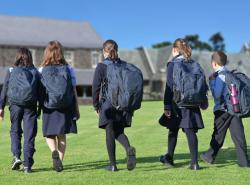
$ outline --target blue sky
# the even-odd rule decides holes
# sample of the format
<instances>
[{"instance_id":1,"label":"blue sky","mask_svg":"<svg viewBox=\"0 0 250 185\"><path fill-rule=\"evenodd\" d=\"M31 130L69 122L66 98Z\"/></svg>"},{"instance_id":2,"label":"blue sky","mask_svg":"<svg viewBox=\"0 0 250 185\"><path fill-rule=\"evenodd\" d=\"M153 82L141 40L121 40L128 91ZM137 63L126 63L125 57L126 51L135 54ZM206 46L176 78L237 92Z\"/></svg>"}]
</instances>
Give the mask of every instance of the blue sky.
<instances>
[{"instance_id":1,"label":"blue sky","mask_svg":"<svg viewBox=\"0 0 250 185\"><path fill-rule=\"evenodd\" d=\"M141 46L150 47L152 44L167 40L172 41L179 37L183 37L187 34L199 34L202 40L207 41L212 34L219 31L223 34L226 44L226 50L232 52L238 52L243 44L250 41L250 0L180 0L176 1L164 0L38 0L0 0L0 14L6 15L29 16L43 17L47 18L83 21L87 21L91 23L104 40L110 38L117 40L121 48L133 48Z\"/></svg>"}]
</instances>

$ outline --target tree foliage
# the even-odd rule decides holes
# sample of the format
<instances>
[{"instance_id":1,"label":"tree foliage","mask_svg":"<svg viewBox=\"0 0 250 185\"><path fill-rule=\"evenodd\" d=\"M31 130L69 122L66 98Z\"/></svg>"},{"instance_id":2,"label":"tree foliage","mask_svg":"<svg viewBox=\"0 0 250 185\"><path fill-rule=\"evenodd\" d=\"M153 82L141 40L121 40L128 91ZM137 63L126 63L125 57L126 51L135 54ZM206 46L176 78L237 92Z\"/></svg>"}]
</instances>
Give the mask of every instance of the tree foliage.
<instances>
[{"instance_id":1,"label":"tree foliage","mask_svg":"<svg viewBox=\"0 0 250 185\"><path fill-rule=\"evenodd\" d=\"M184 38L189 44L193 50L206 51L225 51L225 48L224 39L221 33L219 32L218 32L214 34L209 38L209 42L201 41L199 35L197 34L190 35L186 35ZM160 48L172 45L172 42L168 41L163 41L165 42L162 42L152 45L153 48Z\"/></svg>"},{"instance_id":2,"label":"tree foliage","mask_svg":"<svg viewBox=\"0 0 250 185\"><path fill-rule=\"evenodd\" d=\"M220 32L214 34L210 37L209 41L211 42L213 51L225 51L225 48L224 39Z\"/></svg>"},{"instance_id":3,"label":"tree foliage","mask_svg":"<svg viewBox=\"0 0 250 185\"><path fill-rule=\"evenodd\" d=\"M166 41L152 45L153 48L159 48L166 47L172 45L172 43L168 41Z\"/></svg>"}]
</instances>

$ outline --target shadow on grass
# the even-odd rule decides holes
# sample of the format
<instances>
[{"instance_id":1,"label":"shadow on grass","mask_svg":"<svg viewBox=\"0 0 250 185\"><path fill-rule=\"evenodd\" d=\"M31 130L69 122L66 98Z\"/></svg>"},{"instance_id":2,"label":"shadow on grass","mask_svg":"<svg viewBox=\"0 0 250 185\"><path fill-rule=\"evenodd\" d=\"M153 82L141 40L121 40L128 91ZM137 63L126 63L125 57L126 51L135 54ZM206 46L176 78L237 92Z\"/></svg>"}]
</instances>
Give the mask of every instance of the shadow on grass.
<instances>
[{"instance_id":1,"label":"shadow on grass","mask_svg":"<svg viewBox=\"0 0 250 185\"><path fill-rule=\"evenodd\" d=\"M210 166L213 167L220 168L237 164L237 160L235 148L227 148L225 149L221 149L215 161L214 165ZM108 160L102 160L100 161L85 162L83 163L68 164L64 165L64 172L83 171L89 171L97 169L104 169L105 167L109 162ZM165 168L162 168L162 164L159 161L159 156L148 156L146 157L137 157L137 166L136 168L146 171L165 170ZM190 154L188 153L177 153L174 155L175 163L175 167L173 168L183 168L187 167L190 163ZM34 172L52 171L54 169L50 168L42 168L38 169L34 169ZM121 160L117 160L118 165L120 164L124 164L126 163L126 159L119 159ZM201 165L202 169L211 168L206 166L205 166ZM127 170L119 168L119 171ZM248 149L248 153L250 153L250 149ZM149 165L142 165L144 164L151 164Z\"/></svg>"},{"instance_id":2,"label":"shadow on grass","mask_svg":"<svg viewBox=\"0 0 250 185\"><path fill-rule=\"evenodd\" d=\"M216 158L214 163L216 166L217 167L222 167L224 166L220 164L225 164L225 167L227 163L227 166L232 165L238 164L236 152L236 149L231 147L229 148L225 148L220 150ZM247 151L248 154L250 154L250 148L248 148Z\"/></svg>"},{"instance_id":3,"label":"shadow on grass","mask_svg":"<svg viewBox=\"0 0 250 185\"><path fill-rule=\"evenodd\" d=\"M43 172L54 171L52 167L48 168L40 168L32 169L32 172L37 173L39 172Z\"/></svg>"}]
</instances>

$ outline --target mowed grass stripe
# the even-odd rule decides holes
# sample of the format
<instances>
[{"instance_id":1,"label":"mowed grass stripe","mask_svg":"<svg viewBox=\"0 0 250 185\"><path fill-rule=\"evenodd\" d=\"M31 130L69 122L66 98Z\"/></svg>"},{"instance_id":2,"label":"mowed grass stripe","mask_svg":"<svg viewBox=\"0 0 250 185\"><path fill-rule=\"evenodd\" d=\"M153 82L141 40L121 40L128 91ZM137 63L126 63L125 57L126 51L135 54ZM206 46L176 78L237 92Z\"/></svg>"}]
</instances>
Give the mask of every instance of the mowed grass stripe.
<instances>
[{"instance_id":1,"label":"mowed grass stripe","mask_svg":"<svg viewBox=\"0 0 250 185\"><path fill-rule=\"evenodd\" d=\"M134 171L126 171L125 151L117 142L117 157L119 172L115 173L106 172L103 168L108 162L105 140L105 134L104 130L98 129L98 118L93 110L92 106L80 106L81 118L78 124L78 135L68 135L68 144L64 164L65 170L61 173L54 172L51 167L51 154L42 135L41 120L39 120L39 124L38 135L36 141L36 147L34 173L30 175L26 176L21 172L11 171L10 166L11 159L9 131L10 127L8 110L6 107L6 116L4 121L0 123L0 184L59 184L81 184L106 185L113 184L162 185L170 184L174 185L205 184L237 184L241 185L250 184L249 179L250 169L238 168L234 146L231 140L230 133L228 132L223 149L220 152L214 165L208 165L202 162L199 163L203 169L196 172L187 169L190 161L190 156L187 142L185 134L180 131L175 154L175 158L176 168L168 169L158 161L159 156L165 153L167 148L167 130L158 124L158 120L163 111L163 102L152 101L154 102L143 102L142 110L136 111L132 127L125 130L130 140L131 144L136 147L138 160L137 167ZM205 129L198 131L199 145L199 152L207 150L213 129L213 117L212 108L213 104L210 100L210 106L208 110L202 112L205 125ZM247 141L250 141L250 119L245 119L244 122Z\"/></svg>"}]
</instances>

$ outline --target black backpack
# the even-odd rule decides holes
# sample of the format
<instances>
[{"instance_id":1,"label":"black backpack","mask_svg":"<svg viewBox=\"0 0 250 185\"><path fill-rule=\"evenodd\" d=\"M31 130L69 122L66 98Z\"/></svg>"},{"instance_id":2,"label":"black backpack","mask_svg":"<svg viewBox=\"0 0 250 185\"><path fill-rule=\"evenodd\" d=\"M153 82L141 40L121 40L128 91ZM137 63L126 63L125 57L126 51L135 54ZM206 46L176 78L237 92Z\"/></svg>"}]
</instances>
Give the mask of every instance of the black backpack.
<instances>
[{"instance_id":1,"label":"black backpack","mask_svg":"<svg viewBox=\"0 0 250 185\"><path fill-rule=\"evenodd\" d=\"M132 64L127 63L127 62L119 60L120 61L115 61L105 60L103 63L107 65L107 88L106 97L112 105L116 110L127 111L132 112L140 108L143 96L143 76L141 70Z\"/></svg>"},{"instance_id":2,"label":"black backpack","mask_svg":"<svg viewBox=\"0 0 250 185\"><path fill-rule=\"evenodd\" d=\"M242 118L246 117L250 117L250 78L246 75L245 74L240 72L236 72L236 70L232 70L234 71L223 71L219 73L225 75L225 80L227 91L228 92L225 98L225 100L226 108L229 114L237 116ZM237 97L239 101L240 111L239 113L235 113L233 109L233 106L230 99L230 94L231 84L233 84L236 86L237 92Z\"/></svg>"},{"instance_id":3,"label":"black backpack","mask_svg":"<svg viewBox=\"0 0 250 185\"><path fill-rule=\"evenodd\" d=\"M179 106L177 107L198 107L203 104L207 102L207 95L208 87L206 82L206 78L202 68L201 67L197 62L193 61L192 60L187 62L183 59L175 59L175 61L173 61L174 65L173 72L173 91L174 95L173 98L174 102Z\"/></svg>"},{"instance_id":4,"label":"black backpack","mask_svg":"<svg viewBox=\"0 0 250 185\"><path fill-rule=\"evenodd\" d=\"M41 77L41 81L46 90L46 95L44 103L44 106L51 109L55 109L68 108L72 105L73 101L73 87L70 73L69 69L67 65L50 65L52 66L47 66L42 69Z\"/></svg>"},{"instance_id":5,"label":"black backpack","mask_svg":"<svg viewBox=\"0 0 250 185\"><path fill-rule=\"evenodd\" d=\"M10 72L10 76L9 80L8 87L7 95L9 103L12 104L23 106L28 106L35 105L37 104L38 96L39 75L39 74L35 67L14 67L12 71Z\"/></svg>"}]
</instances>

